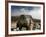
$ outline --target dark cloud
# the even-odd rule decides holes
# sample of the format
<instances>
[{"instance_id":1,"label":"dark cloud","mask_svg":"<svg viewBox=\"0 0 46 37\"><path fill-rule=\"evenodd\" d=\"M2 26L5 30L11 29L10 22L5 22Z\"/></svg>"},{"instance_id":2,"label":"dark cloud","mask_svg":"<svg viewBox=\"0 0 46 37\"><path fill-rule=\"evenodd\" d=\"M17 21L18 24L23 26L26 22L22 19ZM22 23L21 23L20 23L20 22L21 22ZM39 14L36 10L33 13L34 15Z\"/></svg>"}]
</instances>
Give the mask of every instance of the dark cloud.
<instances>
[{"instance_id":1,"label":"dark cloud","mask_svg":"<svg viewBox=\"0 0 46 37\"><path fill-rule=\"evenodd\" d=\"M16 11L14 12L19 12L17 11L21 12L21 9L24 8L24 10L29 11L33 9L33 7L27 6L11 6L11 12Z\"/></svg>"}]
</instances>

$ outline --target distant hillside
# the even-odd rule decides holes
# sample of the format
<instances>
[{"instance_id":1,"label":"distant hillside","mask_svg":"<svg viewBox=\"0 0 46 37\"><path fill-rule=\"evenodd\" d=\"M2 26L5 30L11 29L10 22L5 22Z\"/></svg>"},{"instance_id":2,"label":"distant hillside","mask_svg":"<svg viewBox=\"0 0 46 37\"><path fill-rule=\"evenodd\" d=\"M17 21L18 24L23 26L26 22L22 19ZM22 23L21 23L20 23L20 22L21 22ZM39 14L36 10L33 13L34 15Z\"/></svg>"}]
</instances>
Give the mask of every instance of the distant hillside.
<instances>
[{"instance_id":1,"label":"distant hillside","mask_svg":"<svg viewBox=\"0 0 46 37\"><path fill-rule=\"evenodd\" d=\"M23 15L28 18L32 18L34 22L40 22L40 19L35 19L31 17L33 16L27 15ZM17 21L18 20L20 16L11 16L11 21L14 22L12 21Z\"/></svg>"}]
</instances>

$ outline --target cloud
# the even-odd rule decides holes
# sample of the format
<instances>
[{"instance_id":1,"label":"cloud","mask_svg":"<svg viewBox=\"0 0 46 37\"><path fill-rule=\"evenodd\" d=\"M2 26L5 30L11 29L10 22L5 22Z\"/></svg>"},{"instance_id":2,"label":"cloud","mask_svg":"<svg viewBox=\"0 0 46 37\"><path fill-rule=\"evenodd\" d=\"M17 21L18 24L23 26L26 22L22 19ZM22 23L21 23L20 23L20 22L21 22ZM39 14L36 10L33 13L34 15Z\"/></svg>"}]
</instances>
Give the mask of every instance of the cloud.
<instances>
[{"instance_id":1,"label":"cloud","mask_svg":"<svg viewBox=\"0 0 46 37\"><path fill-rule=\"evenodd\" d=\"M41 16L40 11L40 7L34 7L34 8L29 10L28 8L22 8L18 10L16 10L14 9L11 14L11 16L18 16L22 14L29 15L30 15L34 18L38 19L42 19L40 18Z\"/></svg>"},{"instance_id":2,"label":"cloud","mask_svg":"<svg viewBox=\"0 0 46 37\"><path fill-rule=\"evenodd\" d=\"M33 10L26 14L28 15L32 15L32 17L37 19L41 19L41 12L40 14L41 11L39 7L39 9L35 8Z\"/></svg>"}]
</instances>

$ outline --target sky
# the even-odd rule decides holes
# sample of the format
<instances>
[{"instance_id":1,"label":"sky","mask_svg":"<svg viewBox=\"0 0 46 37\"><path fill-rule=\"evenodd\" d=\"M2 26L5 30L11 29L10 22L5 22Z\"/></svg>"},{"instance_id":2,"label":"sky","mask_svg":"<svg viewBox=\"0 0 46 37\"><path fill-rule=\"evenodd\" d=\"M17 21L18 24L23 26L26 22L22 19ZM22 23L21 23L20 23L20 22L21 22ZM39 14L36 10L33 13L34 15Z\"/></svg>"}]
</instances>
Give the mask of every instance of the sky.
<instances>
[{"instance_id":1,"label":"sky","mask_svg":"<svg viewBox=\"0 0 46 37\"><path fill-rule=\"evenodd\" d=\"M18 16L22 14L29 15L30 15L34 18L38 19L42 19L41 18L40 10L41 12L40 7L28 6L11 6L11 16Z\"/></svg>"}]
</instances>

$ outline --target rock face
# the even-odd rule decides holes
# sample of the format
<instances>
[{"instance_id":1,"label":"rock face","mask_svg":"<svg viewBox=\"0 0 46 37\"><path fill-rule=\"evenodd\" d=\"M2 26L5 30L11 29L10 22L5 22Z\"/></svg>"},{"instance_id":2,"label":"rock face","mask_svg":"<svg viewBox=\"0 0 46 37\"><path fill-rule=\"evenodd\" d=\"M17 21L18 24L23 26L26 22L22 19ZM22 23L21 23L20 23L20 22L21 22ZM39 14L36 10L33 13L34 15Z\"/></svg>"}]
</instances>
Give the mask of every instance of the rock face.
<instances>
[{"instance_id":1,"label":"rock face","mask_svg":"<svg viewBox=\"0 0 46 37\"><path fill-rule=\"evenodd\" d=\"M32 18L30 15L20 15L20 16L15 16L15 17L14 16L11 17L11 30L14 31L15 28L15 31L34 30L37 29L37 27L36 26L38 26L38 29L40 29L40 25L39 25L40 24L40 20L37 19L37 20ZM34 29L34 26L35 26L35 29ZM36 26L35 25L36 25Z\"/></svg>"},{"instance_id":2,"label":"rock face","mask_svg":"<svg viewBox=\"0 0 46 37\"><path fill-rule=\"evenodd\" d=\"M21 15L17 23L17 27L19 27L19 30L22 30L23 27L27 29L25 30L30 30L30 26L31 24L31 20L27 20L27 17L25 15ZM30 23L28 23L29 21L30 21Z\"/></svg>"}]
</instances>

